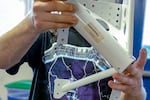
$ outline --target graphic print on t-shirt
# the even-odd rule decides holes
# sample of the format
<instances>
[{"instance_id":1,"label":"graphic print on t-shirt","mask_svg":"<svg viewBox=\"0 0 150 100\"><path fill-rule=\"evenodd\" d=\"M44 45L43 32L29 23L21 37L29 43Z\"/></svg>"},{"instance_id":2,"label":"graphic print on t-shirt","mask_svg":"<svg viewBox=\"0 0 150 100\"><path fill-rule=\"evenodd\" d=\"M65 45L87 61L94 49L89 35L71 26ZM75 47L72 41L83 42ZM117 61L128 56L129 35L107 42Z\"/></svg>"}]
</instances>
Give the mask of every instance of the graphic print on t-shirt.
<instances>
[{"instance_id":1,"label":"graphic print on t-shirt","mask_svg":"<svg viewBox=\"0 0 150 100\"><path fill-rule=\"evenodd\" d=\"M96 73L107 69L108 64L100 57L99 56L95 50L96 49L91 48L79 47L72 46L67 44L68 45L60 45L54 44L52 48L48 51L50 52L45 52L44 60L47 68L49 69L48 76L49 84L49 88L50 96L51 100L57 100L53 97L54 89L54 80L58 78L59 79L67 79L73 82L74 81L78 80ZM111 95L106 91L110 90L103 81L98 81L93 83L68 91L60 100L105 100L109 99L109 95ZM101 98L105 98L106 99L101 99Z\"/></svg>"}]
</instances>

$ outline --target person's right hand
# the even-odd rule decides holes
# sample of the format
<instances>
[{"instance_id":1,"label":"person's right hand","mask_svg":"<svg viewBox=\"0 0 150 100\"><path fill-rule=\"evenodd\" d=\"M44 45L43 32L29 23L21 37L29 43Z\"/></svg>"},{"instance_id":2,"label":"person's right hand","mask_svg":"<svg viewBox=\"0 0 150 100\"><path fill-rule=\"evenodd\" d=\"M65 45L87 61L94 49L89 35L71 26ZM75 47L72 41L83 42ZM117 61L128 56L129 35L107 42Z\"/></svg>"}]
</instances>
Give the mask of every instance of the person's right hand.
<instances>
[{"instance_id":1,"label":"person's right hand","mask_svg":"<svg viewBox=\"0 0 150 100\"><path fill-rule=\"evenodd\" d=\"M146 49L142 48L139 53L139 55L138 59L127 68L124 72L125 73L115 73L114 72L113 77L117 82L115 82L111 80L108 84L112 89L119 90L122 92L121 95L121 100L145 100L146 96L146 94L143 83L143 73L145 64L147 60L147 53Z\"/></svg>"},{"instance_id":2,"label":"person's right hand","mask_svg":"<svg viewBox=\"0 0 150 100\"><path fill-rule=\"evenodd\" d=\"M77 9L75 5L65 2L67 0L35 0L33 5L33 9L30 15L31 21L36 32L40 33L44 31L46 31L50 29L65 28L72 26L77 23L77 19L74 15L74 13L75 13ZM50 13L52 12L55 11L61 12L61 14L54 14Z\"/></svg>"}]
</instances>

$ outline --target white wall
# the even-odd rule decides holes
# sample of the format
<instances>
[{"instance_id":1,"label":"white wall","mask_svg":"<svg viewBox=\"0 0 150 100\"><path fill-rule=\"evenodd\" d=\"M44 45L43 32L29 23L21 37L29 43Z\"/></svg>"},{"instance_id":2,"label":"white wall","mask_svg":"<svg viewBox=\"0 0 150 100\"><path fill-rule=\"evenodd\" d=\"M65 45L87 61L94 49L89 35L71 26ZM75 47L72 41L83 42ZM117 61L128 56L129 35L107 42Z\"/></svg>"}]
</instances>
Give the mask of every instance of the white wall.
<instances>
[{"instance_id":1,"label":"white wall","mask_svg":"<svg viewBox=\"0 0 150 100\"><path fill-rule=\"evenodd\" d=\"M3 100L7 100L7 90L4 86L5 84L20 80L32 80L33 75L32 70L28 65L27 63L26 63L22 65L19 71L16 75L10 75L5 72L5 71L0 69L0 96L2 99Z\"/></svg>"}]
</instances>

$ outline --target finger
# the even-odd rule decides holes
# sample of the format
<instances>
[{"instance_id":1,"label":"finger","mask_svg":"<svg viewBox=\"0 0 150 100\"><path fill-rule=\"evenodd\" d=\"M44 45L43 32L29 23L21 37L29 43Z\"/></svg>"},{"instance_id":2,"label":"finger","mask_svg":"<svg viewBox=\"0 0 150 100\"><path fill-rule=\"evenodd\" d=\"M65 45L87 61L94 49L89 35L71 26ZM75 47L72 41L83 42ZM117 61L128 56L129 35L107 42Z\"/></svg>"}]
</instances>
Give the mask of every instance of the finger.
<instances>
[{"instance_id":1,"label":"finger","mask_svg":"<svg viewBox=\"0 0 150 100\"><path fill-rule=\"evenodd\" d=\"M72 26L72 24L67 23L69 24L65 23L56 23L50 22L52 23L47 23L47 27L48 29L52 28L53 29L62 28L66 28ZM45 26L46 28L46 25Z\"/></svg>"},{"instance_id":2,"label":"finger","mask_svg":"<svg viewBox=\"0 0 150 100\"><path fill-rule=\"evenodd\" d=\"M132 85L134 82L133 78L132 80L131 77L129 77L122 73L116 73L112 75L114 76L113 77L117 82L128 85Z\"/></svg>"},{"instance_id":3,"label":"finger","mask_svg":"<svg viewBox=\"0 0 150 100\"><path fill-rule=\"evenodd\" d=\"M139 72L140 69L142 71L144 68L145 62L146 64L147 54L146 49L141 49L139 53L139 55L138 59L125 70L125 73L129 73L134 76L136 76Z\"/></svg>"},{"instance_id":4,"label":"finger","mask_svg":"<svg viewBox=\"0 0 150 100\"><path fill-rule=\"evenodd\" d=\"M40 9L47 11L48 12L55 11L70 12L75 12L77 9L75 5L68 3L66 3L62 1L51 1L47 2L42 2L34 3L34 8L33 6L34 10L38 9L36 10L42 10Z\"/></svg>"},{"instance_id":5,"label":"finger","mask_svg":"<svg viewBox=\"0 0 150 100\"><path fill-rule=\"evenodd\" d=\"M119 83L117 83L111 80L111 81L108 82L108 86L113 89L121 91L125 92L123 91L127 91L128 87L127 85L123 85Z\"/></svg>"},{"instance_id":6,"label":"finger","mask_svg":"<svg viewBox=\"0 0 150 100\"><path fill-rule=\"evenodd\" d=\"M61 23L47 22L35 22L34 24L37 29L41 29L38 31L42 31L40 32L45 31L51 29L64 28L66 28L72 26L72 24Z\"/></svg>"},{"instance_id":7,"label":"finger","mask_svg":"<svg viewBox=\"0 0 150 100\"><path fill-rule=\"evenodd\" d=\"M138 66L134 66L132 63L131 66L128 67L124 72L124 74L132 76L138 76L139 72L139 69L135 67L137 67Z\"/></svg>"},{"instance_id":8,"label":"finger","mask_svg":"<svg viewBox=\"0 0 150 100\"><path fill-rule=\"evenodd\" d=\"M145 65L147 57L147 53L146 48L145 50L144 48L140 50L138 59L137 60L135 63L137 64L139 68L143 69L144 67L143 66Z\"/></svg>"},{"instance_id":9,"label":"finger","mask_svg":"<svg viewBox=\"0 0 150 100\"><path fill-rule=\"evenodd\" d=\"M52 14L43 12L39 12L33 15L34 21L39 21L48 22L63 23L72 24L76 24L78 20L74 15L70 14L66 13L68 14L64 14L58 15L60 14ZM43 16L38 16L39 14Z\"/></svg>"},{"instance_id":10,"label":"finger","mask_svg":"<svg viewBox=\"0 0 150 100\"><path fill-rule=\"evenodd\" d=\"M47 21L61 23L65 23L76 24L78 20L77 17L76 17L73 15L69 13L56 14L52 14L46 13L44 17L46 18L43 18Z\"/></svg>"}]
</instances>

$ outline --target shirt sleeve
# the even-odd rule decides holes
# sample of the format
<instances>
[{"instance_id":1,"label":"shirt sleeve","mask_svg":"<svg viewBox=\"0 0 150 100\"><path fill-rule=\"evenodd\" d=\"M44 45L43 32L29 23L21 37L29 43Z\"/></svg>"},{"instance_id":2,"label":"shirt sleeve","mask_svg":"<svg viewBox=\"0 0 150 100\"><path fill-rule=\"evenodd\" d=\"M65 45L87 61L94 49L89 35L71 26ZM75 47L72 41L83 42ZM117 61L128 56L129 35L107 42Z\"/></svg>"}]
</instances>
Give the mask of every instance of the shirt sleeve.
<instances>
[{"instance_id":1,"label":"shirt sleeve","mask_svg":"<svg viewBox=\"0 0 150 100\"><path fill-rule=\"evenodd\" d=\"M12 75L16 74L18 71L21 65L25 62L27 62L31 68L37 67L36 66L39 62L41 58L40 56L41 48L42 40L41 42L42 37L42 33L39 37L28 51L23 57L20 61L21 62L19 62L15 65L11 67L11 68L6 70L6 72Z\"/></svg>"}]
</instances>

